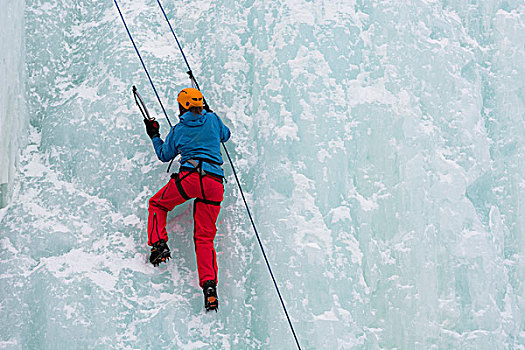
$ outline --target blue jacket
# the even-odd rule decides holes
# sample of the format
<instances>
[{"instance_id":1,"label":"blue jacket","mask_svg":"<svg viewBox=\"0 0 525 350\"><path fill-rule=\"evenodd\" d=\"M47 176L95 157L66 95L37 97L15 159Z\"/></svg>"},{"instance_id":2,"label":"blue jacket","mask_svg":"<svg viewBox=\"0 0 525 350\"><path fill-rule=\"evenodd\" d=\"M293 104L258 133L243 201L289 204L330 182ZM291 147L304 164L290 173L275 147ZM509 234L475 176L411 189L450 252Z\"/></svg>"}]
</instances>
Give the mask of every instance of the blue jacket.
<instances>
[{"instance_id":1,"label":"blue jacket","mask_svg":"<svg viewBox=\"0 0 525 350\"><path fill-rule=\"evenodd\" d=\"M169 162L180 153L181 157L180 162L182 167L194 168L191 164L187 162L190 159L201 158L208 159L217 163L222 164L223 162L220 151L221 142L226 142L230 137L230 131L215 113L203 111L202 115L187 112L180 117L180 121L170 131L164 142L160 137L154 137L152 140L155 151L159 159L164 162ZM203 170L212 174L223 177L224 173L220 165L203 162Z\"/></svg>"}]
</instances>

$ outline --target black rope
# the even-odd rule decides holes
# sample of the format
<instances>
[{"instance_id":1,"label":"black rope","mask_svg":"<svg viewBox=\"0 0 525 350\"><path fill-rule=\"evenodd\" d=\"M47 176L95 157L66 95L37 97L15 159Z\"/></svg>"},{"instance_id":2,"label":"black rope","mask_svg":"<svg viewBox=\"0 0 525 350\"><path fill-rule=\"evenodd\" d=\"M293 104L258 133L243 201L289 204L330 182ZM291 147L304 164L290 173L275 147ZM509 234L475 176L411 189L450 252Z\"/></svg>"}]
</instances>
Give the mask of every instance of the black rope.
<instances>
[{"instance_id":1,"label":"black rope","mask_svg":"<svg viewBox=\"0 0 525 350\"><path fill-rule=\"evenodd\" d=\"M181 53L188 69L187 73L189 76L191 81L195 88L199 89L200 91L200 88L194 76L191 68L186 57L181 45L175 33L160 1L156 0L164 16L172 34L175 39Z\"/></svg>"},{"instance_id":2,"label":"black rope","mask_svg":"<svg viewBox=\"0 0 525 350\"><path fill-rule=\"evenodd\" d=\"M143 60L137 47L129 30L122 13L119 6L118 5L117 0L113 0L116 6L121 18L129 37L138 56L147 76L154 91L164 114L171 128L172 126L171 122L164 107L151 78Z\"/></svg>"},{"instance_id":3,"label":"black rope","mask_svg":"<svg viewBox=\"0 0 525 350\"><path fill-rule=\"evenodd\" d=\"M157 2L161 10L173 36L174 37L177 44L186 64L188 70L187 73L189 76L191 82L193 86L199 90L200 90L200 88L194 76L191 68L185 55L181 45L175 33L171 24L161 3L159 0L157 0ZM204 106L206 111L209 111L209 107L205 98L203 100Z\"/></svg>"},{"instance_id":4,"label":"black rope","mask_svg":"<svg viewBox=\"0 0 525 350\"><path fill-rule=\"evenodd\" d=\"M291 321L283 299L271 268L268 260L261 240L257 230L253 219L246 200L236 172L235 168L228 152L223 141L222 144L232 168L234 175L242 196L249 217L255 233L264 258L273 282L287 319L296 343L299 350L301 350L301 348L297 337Z\"/></svg>"},{"instance_id":5,"label":"black rope","mask_svg":"<svg viewBox=\"0 0 525 350\"><path fill-rule=\"evenodd\" d=\"M261 240L257 230L238 177L232 160L224 142L221 142L229 161L239 188L251 222L264 258L284 311L293 335L298 348L300 350L301 348L286 307L267 257ZM116 0L113 0L116 6L126 30L148 78L166 118L171 128L172 125L170 121L152 80L130 32ZM197 89L200 89L187 60L182 48L161 4L159 0L156 0L163 13L166 20L184 58L186 64L189 69L187 73L189 75L190 79ZM205 98L203 103L207 106Z\"/></svg>"},{"instance_id":6,"label":"black rope","mask_svg":"<svg viewBox=\"0 0 525 350\"><path fill-rule=\"evenodd\" d=\"M270 274L278 295L296 343L299 350L301 350L300 345L284 302L269 262L252 216L239 180L232 160L224 142L221 142L230 163L237 183L240 191L249 217L257 239ZM156 0L166 20L182 54L188 69L188 75L197 88L200 89L185 55L177 37L165 12L160 0ZM204 102L206 104L205 99Z\"/></svg>"}]
</instances>

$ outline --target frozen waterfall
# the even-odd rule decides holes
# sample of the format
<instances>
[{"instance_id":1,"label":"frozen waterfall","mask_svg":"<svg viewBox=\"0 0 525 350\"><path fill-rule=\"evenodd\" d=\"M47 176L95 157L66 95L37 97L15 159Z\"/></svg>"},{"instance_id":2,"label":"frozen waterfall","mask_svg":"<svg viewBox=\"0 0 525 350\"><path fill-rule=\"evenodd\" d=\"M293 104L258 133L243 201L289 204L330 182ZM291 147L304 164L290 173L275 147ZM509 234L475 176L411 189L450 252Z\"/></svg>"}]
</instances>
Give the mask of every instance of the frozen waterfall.
<instances>
[{"instance_id":1,"label":"frozen waterfall","mask_svg":"<svg viewBox=\"0 0 525 350\"><path fill-rule=\"evenodd\" d=\"M165 8L210 105L233 131L229 149L303 349L525 349L525 5L523 0L445 0L369 1L355 0L195 1L163 0ZM149 264L146 229L148 199L169 180L165 165L158 161L130 92L134 83L159 121L163 138L169 129L112 1L63 0L2 0L0 15L0 194L1 300L0 349L295 349L295 344L255 238L229 166L224 166L228 180L215 243L219 266L219 313L205 313L197 279L192 234L192 207L189 203L170 213L168 227L173 260L157 269ZM118 1L172 121L177 121L176 95L189 84L183 59L155 0Z\"/></svg>"},{"instance_id":2,"label":"frozen waterfall","mask_svg":"<svg viewBox=\"0 0 525 350\"><path fill-rule=\"evenodd\" d=\"M0 39L0 138L0 209L6 206L12 194L15 170L19 148L24 145L25 137L25 128L27 124L27 117L24 111L24 87L25 59L24 44L24 1L2 1L0 3L1 8L0 15L0 26L1 30Z\"/></svg>"}]
</instances>

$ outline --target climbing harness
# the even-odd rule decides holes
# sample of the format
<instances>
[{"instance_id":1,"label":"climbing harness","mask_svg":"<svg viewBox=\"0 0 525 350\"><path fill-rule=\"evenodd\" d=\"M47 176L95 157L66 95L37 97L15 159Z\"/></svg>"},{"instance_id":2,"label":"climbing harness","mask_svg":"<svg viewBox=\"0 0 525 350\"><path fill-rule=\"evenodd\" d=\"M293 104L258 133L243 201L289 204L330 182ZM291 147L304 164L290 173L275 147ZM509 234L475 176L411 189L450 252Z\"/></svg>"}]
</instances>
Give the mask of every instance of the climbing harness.
<instances>
[{"instance_id":1,"label":"climbing harness","mask_svg":"<svg viewBox=\"0 0 525 350\"><path fill-rule=\"evenodd\" d=\"M195 159L190 159L186 161L193 165L195 169L197 169L199 173L201 176L205 176L206 174L202 167L202 159L200 159L198 163ZM214 161L213 163L215 163ZM221 165L220 163L219 165Z\"/></svg>"},{"instance_id":2,"label":"climbing harness","mask_svg":"<svg viewBox=\"0 0 525 350\"><path fill-rule=\"evenodd\" d=\"M180 173L175 173L171 175L171 178L175 180L175 183L179 192L184 199L187 200L191 199L184 190L182 186L182 180L194 173L198 173L200 183L202 198L195 198L199 201L208 204L219 206L221 202L219 201L213 201L206 199L203 182L203 178L207 176L212 179L221 183L223 182L221 177L216 176L209 174L204 171L202 166L204 161L213 164L222 165L221 163L215 162L207 159L201 158L197 158L195 159L190 159L186 161L194 166L193 168L182 166L178 171L187 171L187 173L180 177Z\"/></svg>"},{"instance_id":3,"label":"climbing harness","mask_svg":"<svg viewBox=\"0 0 525 350\"><path fill-rule=\"evenodd\" d=\"M221 142L233 171L237 183L253 228L259 245L273 282L279 298L298 349L301 350L299 342L287 310L283 299L276 281L257 229L250 211L235 168L233 162L225 145L224 142ZM187 73L189 76L192 84L196 89L200 90L199 86L195 78L181 46L162 5L159 0L157 2L175 39L186 64L188 69ZM158 94L155 87L131 35L118 5L117 0L113 0L118 10L127 32L145 71L165 115L170 125L169 119ZM180 182L181 180L190 175L192 171L180 178L178 173L172 175L172 178L177 177L176 180L177 186L180 190L184 191ZM210 161L208 160L200 160L197 168L193 163L189 163L194 165L193 172L197 171L198 173L202 172L202 161ZM205 98L204 97L203 102L205 110L210 110ZM200 175L201 179L201 187L202 185L202 175ZM184 198L183 192L180 193ZM196 200L203 201L197 198ZM202 192L203 196L204 198L204 192Z\"/></svg>"}]
</instances>

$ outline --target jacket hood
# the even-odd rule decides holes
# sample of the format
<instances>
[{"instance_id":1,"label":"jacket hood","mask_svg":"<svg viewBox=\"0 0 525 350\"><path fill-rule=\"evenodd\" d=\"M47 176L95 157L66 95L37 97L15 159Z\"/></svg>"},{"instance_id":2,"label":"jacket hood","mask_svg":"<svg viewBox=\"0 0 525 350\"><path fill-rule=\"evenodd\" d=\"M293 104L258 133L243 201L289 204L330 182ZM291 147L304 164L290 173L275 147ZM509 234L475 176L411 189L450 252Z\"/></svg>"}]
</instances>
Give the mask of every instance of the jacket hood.
<instances>
[{"instance_id":1,"label":"jacket hood","mask_svg":"<svg viewBox=\"0 0 525 350\"><path fill-rule=\"evenodd\" d=\"M206 114L204 110L202 115L193 113L188 111L181 116L180 117L180 122L185 125L191 127L203 125L206 120Z\"/></svg>"}]
</instances>

